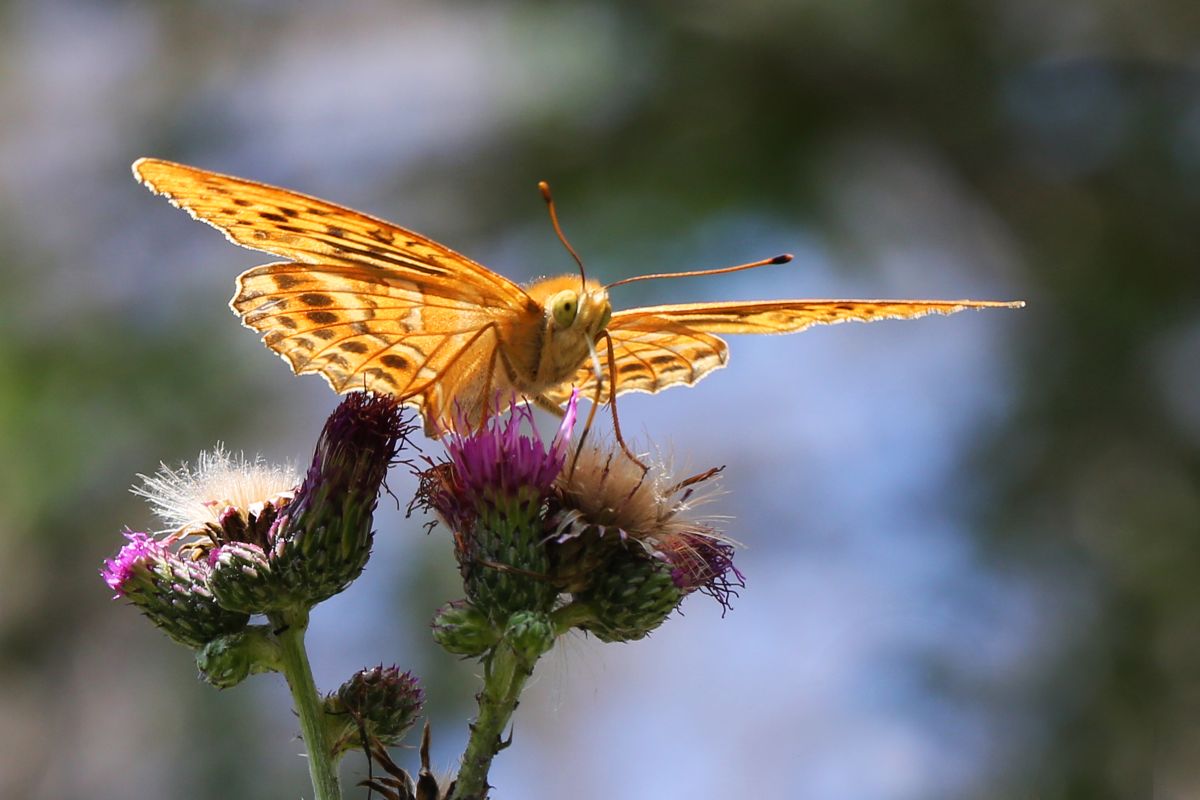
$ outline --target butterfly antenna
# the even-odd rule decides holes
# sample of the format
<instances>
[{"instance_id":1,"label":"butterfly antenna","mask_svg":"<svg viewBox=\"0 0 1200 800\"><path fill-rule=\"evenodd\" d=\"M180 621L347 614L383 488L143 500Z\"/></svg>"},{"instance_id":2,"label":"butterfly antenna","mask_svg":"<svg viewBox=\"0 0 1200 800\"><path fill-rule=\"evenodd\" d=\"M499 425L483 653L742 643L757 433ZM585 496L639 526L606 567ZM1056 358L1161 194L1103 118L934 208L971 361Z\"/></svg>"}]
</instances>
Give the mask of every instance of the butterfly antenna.
<instances>
[{"instance_id":1,"label":"butterfly antenna","mask_svg":"<svg viewBox=\"0 0 1200 800\"><path fill-rule=\"evenodd\" d=\"M550 218L555 232L560 241L578 265L581 277L581 287L585 289L586 279L584 267L582 260L566 238L561 228L549 186L546 181L539 181L538 187L547 205Z\"/></svg>"},{"instance_id":2,"label":"butterfly antenna","mask_svg":"<svg viewBox=\"0 0 1200 800\"><path fill-rule=\"evenodd\" d=\"M642 275L625 278L608 284L604 287L606 290L614 287L639 281L664 278L675 278L703 276L729 273L771 265L786 264L793 260L793 255L785 253L772 258L729 267L671 273L661 273Z\"/></svg>"}]
</instances>

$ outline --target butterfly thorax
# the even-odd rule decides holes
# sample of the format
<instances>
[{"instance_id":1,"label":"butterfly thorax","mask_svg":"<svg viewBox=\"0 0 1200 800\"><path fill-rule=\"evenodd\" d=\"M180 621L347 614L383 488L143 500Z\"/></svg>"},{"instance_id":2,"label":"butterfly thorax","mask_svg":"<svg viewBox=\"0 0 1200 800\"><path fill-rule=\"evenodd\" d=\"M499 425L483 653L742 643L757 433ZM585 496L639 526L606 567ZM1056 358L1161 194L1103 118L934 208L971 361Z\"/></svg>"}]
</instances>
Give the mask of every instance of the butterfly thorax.
<instances>
[{"instance_id":1,"label":"butterfly thorax","mask_svg":"<svg viewBox=\"0 0 1200 800\"><path fill-rule=\"evenodd\" d=\"M606 290L599 283L589 280L584 284L576 274L538 280L525 290L543 309L539 335L526 351L531 386L521 387L525 391L539 394L549 388L557 386L575 376L579 368L589 359L595 341L605 329L611 318L611 307Z\"/></svg>"}]
</instances>

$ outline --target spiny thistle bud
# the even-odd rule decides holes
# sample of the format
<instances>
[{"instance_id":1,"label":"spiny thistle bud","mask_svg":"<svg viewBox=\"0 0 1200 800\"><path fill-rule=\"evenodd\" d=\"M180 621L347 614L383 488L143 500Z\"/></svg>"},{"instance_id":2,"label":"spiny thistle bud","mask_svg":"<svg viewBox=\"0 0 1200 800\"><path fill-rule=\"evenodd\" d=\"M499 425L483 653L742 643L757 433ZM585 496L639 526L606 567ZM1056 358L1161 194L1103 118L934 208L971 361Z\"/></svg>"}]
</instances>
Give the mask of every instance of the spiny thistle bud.
<instances>
[{"instance_id":1,"label":"spiny thistle bud","mask_svg":"<svg viewBox=\"0 0 1200 800\"><path fill-rule=\"evenodd\" d=\"M424 695L417 678L409 672L400 672L396 666L386 667L380 666L357 672L336 691L325 698L324 708L334 754L338 754L377 743L387 746L397 745L413 724L424 702Z\"/></svg>"},{"instance_id":2,"label":"spiny thistle bud","mask_svg":"<svg viewBox=\"0 0 1200 800\"><path fill-rule=\"evenodd\" d=\"M432 625L433 638L444 649L453 654L466 656L479 656L495 645L501 635L485 614L464 599L451 602L442 607L435 616Z\"/></svg>"},{"instance_id":3,"label":"spiny thistle bud","mask_svg":"<svg viewBox=\"0 0 1200 800\"><path fill-rule=\"evenodd\" d=\"M580 626L605 642L638 640L659 626L679 604L685 594L671 577L672 567L663 561L648 557L644 552L625 550L611 558L605 569L597 572L589 588L572 596L575 602L585 605L592 613L593 619Z\"/></svg>"},{"instance_id":4,"label":"spiny thistle bud","mask_svg":"<svg viewBox=\"0 0 1200 800\"><path fill-rule=\"evenodd\" d=\"M531 669L533 664L553 645L555 637L554 625L547 614L534 611L517 611L510 616L503 637L505 642L519 659Z\"/></svg>"},{"instance_id":5,"label":"spiny thistle bud","mask_svg":"<svg viewBox=\"0 0 1200 800\"><path fill-rule=\"evenodd\" d=\"M205 680L218 688L229 688L238 684L250 675L279 670L278 646L265 626L248 626L244 630L214 638L198 651L196 656L197 666Z\"/></svg>"},{"instance_id":6,"label":"spiny thistle bud","mask_svg":"<svg viewBox=\"0 0 1200 800\"><path fill-rule=\"evenodd\" d=\"M577 394L573 394L561 427L548 448L537 434L523 435L521 426L534 423L529 407L514 405L507 419L492 417L480 431L467 435L452 433L446 437L447 461L430 465L421 475L421 484L415 504L434 509L453 533L456 553L469 601L497 624L503 624L513 612L523 610L549 611L558 596L558 589L547 580L549 565L543 524L546 500L565 460L576 413Z\"/></svg>"},{"instance_id":7,"label":"spiny thistle bud","mask_svg":"<svg viewBox=\"0 0 1200 800\"><path fill-rule=\"evenodd\" d=\"M108 586L116 592L115 597L125 597L142 611L145 616L177 642L196 648L221 635L237 631L245 627L249 618L248 614L226 610L219 605L208 586L208 565L202 561L186 560L171 552L167 545L145 533L126 532L127 543L114 558L106 561L101 573Z\"/></svg>"},{"instance_id":8,"label":"spiny thistle bud","mask_svg":"<svg viewBox=\"0 0 1200 800\"><path fill-rule=\"evenodd\" d=\"M381 484L413 426L403 419L400 405L391 396L357 392L349 394L331 415L322 430L310 469L284 516L280 518L271 551L272 567L293 594L309 606L340 592L363 571L373 544L372 518Z\"/></svg>"}]
</instances>

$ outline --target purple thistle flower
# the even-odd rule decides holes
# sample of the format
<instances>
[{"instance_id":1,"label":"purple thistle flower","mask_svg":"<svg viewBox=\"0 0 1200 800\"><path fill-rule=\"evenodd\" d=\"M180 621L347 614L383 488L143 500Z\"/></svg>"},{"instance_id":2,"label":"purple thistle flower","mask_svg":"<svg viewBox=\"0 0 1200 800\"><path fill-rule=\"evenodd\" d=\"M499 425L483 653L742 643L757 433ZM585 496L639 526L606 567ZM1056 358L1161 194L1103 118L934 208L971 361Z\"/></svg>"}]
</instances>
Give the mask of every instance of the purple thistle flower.
<instances>
[{"instance_id":1,"label":"purple thistle flower","mask_svg":"<svg viewBox=\"0 0 1200 800\"><path fill-rule=\"evenodd\" d=\"M167 544L144 533L126 531L125 535L128 541L113 559L107 559L101 573L107 585L116 592L113 599L125 597L174 640L197 649L217 637L244 629L250 615L223 608L214 597L208 582L212 570L205 561L185 559L173 552Z\"/></svg>"},{"instance_id":2,"label":"purple thistle flower","mask_svg":"<svg viewBox=\"0 0 1200 800\"><path fill-rule=\"evenodd\" d=\"M565 463L567 447L576 418L578 393L574 390L560 428L547 448L535 431L529 435L522 433L523 423L534 424L533 412L528 405L512 404L511 412L506 419L492 418L482 430L473 434L452 433L447 437L446 448L459 480L460 488L476 498L490 493L514 495L526 489L544 497Z\"/></svg>"},{"instance_id":3,"label":"purple thistle flower","mask_svg":"<svg viewBox=\"0 0 1200 800\"><path fill-rule=\"evenodd\" d=\"M509 499L546 498L564 465L570 439L577 416L578 391L574 390L569 401L562 422L548 448L533 427L533 411L527 406L513 402L507 419L493 415L482 429L470 434L450 433L444 438L448 461L433 465L422 473L422 486L415 503L434 509L455 532L462 532L472 526L481 508ZM525 435L521 430L527 422L533 432Z\"/></svg>"},{"instance_id":4,"label":"purple thistle flower","mask_svg":"<svg viewBox=\"0 0 1200 800\"><path fill-rule=\"evenodd\" d=\"M155 562L162 561L169 557L168 549L158 540L145 533L128 531L123 534L128 541L114 558L105 560L101 575L108 586L115 592L113 599L118 599L126 595L129 583L139 574L144 574L151 569Z\"/></svg>"},{"instance_id":5,"label":"purple thistle flower","mask_svg":"<svg viewBox=\"0 0 1200 800\"><path fill-rule=\"evenodd\" d=\"M731 599L738 595L737 589L745 586L744 576L733 563L734 547L732 543L717 536L711 531L698 527L693 530L687 530L668 535L656 543L657 554L672 565L671 577L676 586L685 594L697 591L712 597L726 610L731 609Z\"/></svg>"}]
</instances>

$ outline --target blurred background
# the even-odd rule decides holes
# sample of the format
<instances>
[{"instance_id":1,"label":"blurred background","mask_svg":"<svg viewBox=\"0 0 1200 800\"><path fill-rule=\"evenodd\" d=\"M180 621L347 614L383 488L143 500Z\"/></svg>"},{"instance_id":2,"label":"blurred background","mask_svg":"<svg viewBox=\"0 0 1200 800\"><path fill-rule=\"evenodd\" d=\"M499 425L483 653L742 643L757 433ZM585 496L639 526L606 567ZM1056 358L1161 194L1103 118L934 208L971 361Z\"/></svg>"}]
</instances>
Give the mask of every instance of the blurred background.
<instances>
[{"instance_id":1,"label":"blurred background","mask_svg":"<svg viewBox=\"0 0 1200 800\"><path fill-rule=\"evenodd\" d=\"M519 281L573 269L554 237L534 183L551 181L568 235L600 280L796 253L794 264L717 277L616 288L613 305L783 297L1025 298L1027 309L817 329L792 337L734 337L731 364L696 387L623 403L624 426L696 469L726 463L725 494L710 509L746 547L738 559L749 583L730 614L700 595L648 640L622 646L572 638L541 663L492 776L497 798L724 797L920 800L942 798L1198 798L1200 793L1200 7L1191 1L975 0L533 3L23 2L0 4L0 545L0 796L8 798L268 798L312 796L288 696L279 676L260 676L222 693L198 682L192 657L111 596L96 572L120 545L120 529L155 527L147 506L127 492L135 477L223 442L234 449L304 464L335 397L318 377L295 378L225 307L239 271L272 258L235 247L134 183L129 163L150 154L294 188L382 216L432 236ZM436 767L453 768L474 710L475 668L435 649L426 628L435 607L462 594L445 531L426 533L383 498L375 557L358 583L316 611L310 640L318 685L330 690L360 667L395 662L422 675L428 687ZM415 485L401 468L388 481L402 505ZM362 757L347 759L347 783L366 776Z\"/></svg>"}]
</instances>

